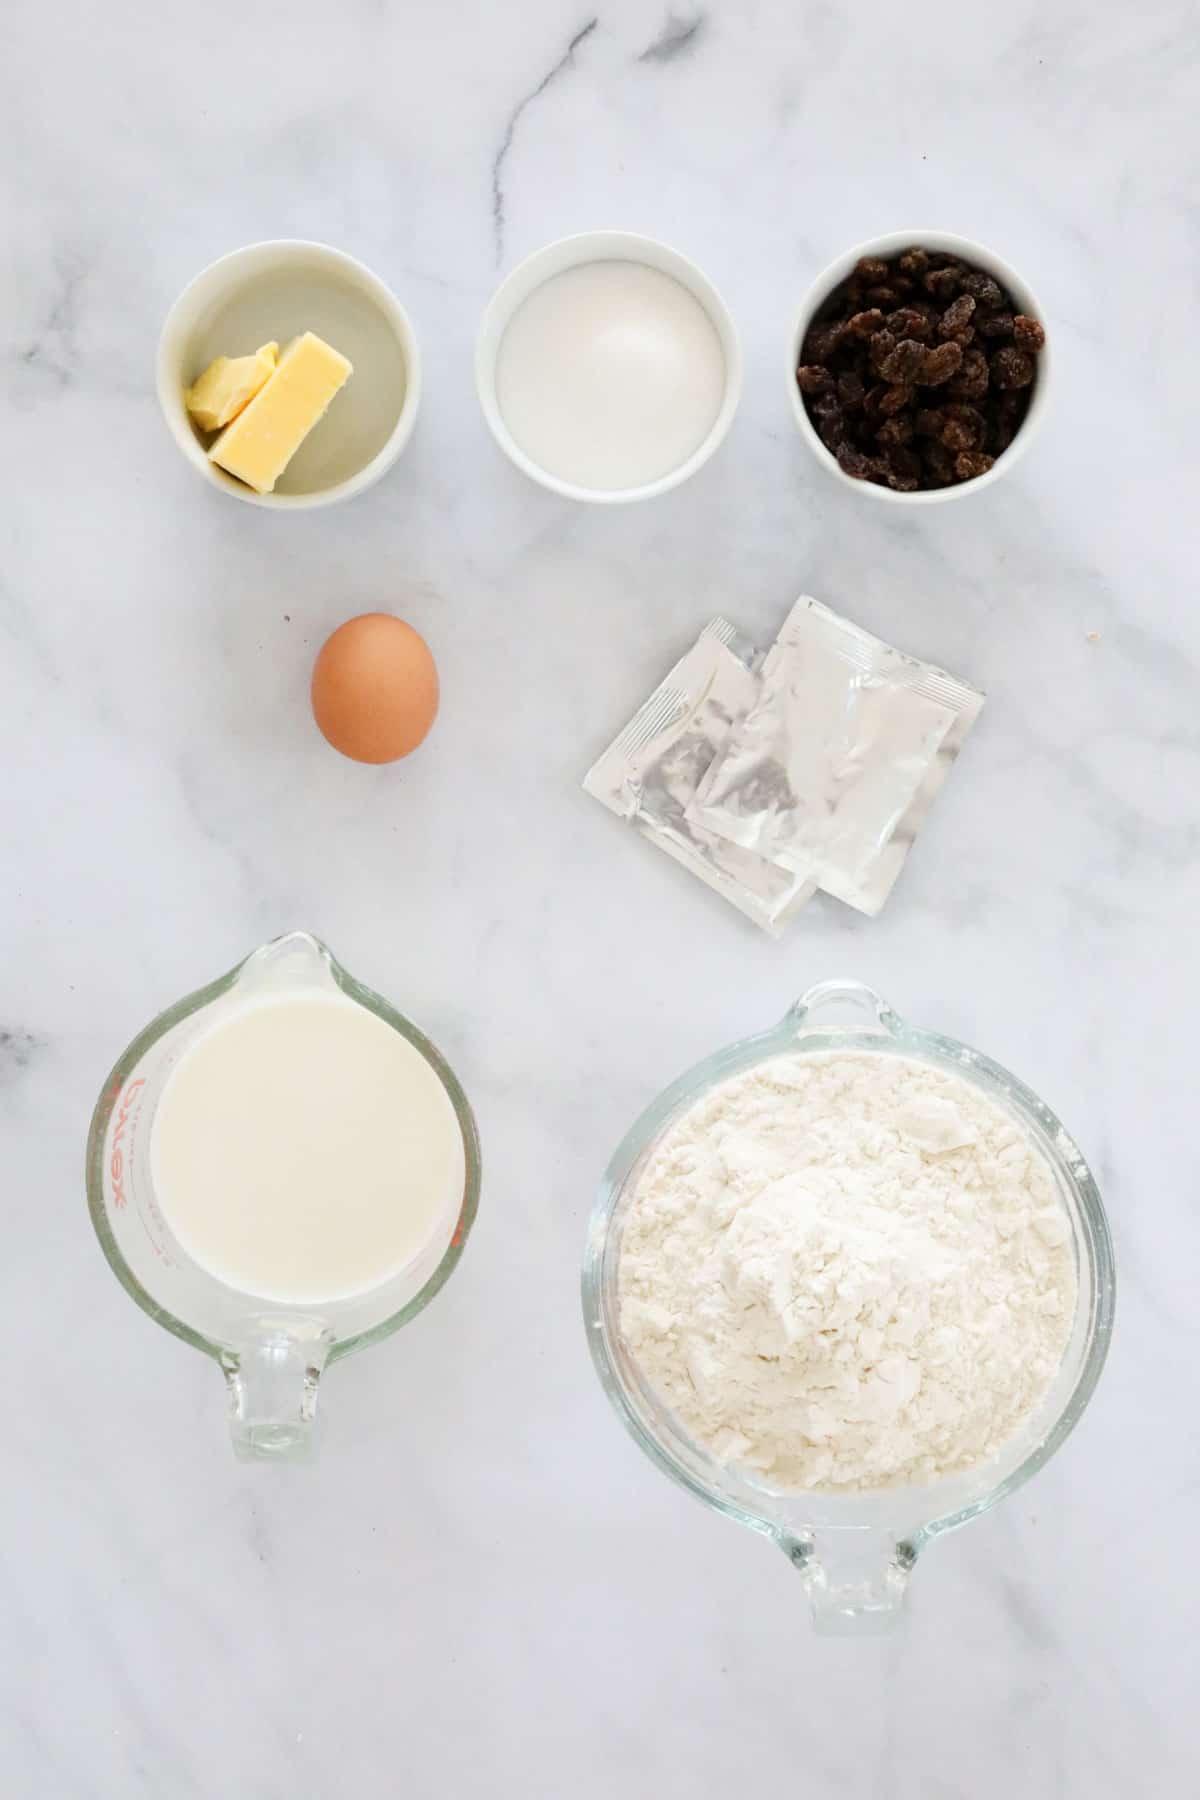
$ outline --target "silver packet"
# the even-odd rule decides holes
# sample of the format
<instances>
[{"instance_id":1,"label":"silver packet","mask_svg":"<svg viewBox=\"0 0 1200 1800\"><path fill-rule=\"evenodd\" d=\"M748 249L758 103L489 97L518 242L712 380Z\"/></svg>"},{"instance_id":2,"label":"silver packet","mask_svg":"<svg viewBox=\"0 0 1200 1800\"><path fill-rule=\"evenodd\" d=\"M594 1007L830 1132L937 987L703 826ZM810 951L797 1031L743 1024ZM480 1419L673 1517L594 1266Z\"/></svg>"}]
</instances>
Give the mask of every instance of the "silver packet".
<instances>
[{"instance_id":1,"label":"silver packet","mask_svg":"<svg viewBox=\"0 0 1200 1800\"><path fill-rule=\"evenodd\" d=\"M866 914L877 914L889 895L925 817L985 700L982 693L934 666L907 656L809 597L799 599L762 666L759 699L710 765L687 812L690 822L821 886L824 890Z\"/></svg>"},{"instance_id":2,"label":"silver packet","mask_svg":"<svg viewBox=\"0 0 1200 1800\"><path fill-rule=\"evenodd\" d=\"M816 883L777 866L688 819L688 809L698 785L733 729L757 701L760 683L751 666L756 652L728 620L715 618L584 777L584 789L732 903L758 926L776 937L815 890Z\"/></svg>"}]
</instances>

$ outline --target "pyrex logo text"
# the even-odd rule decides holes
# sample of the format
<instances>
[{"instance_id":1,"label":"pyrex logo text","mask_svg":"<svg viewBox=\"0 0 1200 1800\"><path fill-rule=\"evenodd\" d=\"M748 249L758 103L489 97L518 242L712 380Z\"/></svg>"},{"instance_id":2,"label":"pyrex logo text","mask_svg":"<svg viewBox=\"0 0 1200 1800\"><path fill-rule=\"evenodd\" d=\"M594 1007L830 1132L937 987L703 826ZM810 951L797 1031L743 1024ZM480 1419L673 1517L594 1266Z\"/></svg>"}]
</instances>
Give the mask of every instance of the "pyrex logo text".
<instances>
[{"instance_id":1,"label":"pyrex logo text","mask_svg":"<svg viewBox=\"0 0 1200 1800\"><path fill-rule=\"evenodd\" d=\"M126 1161L121 1142L126 1133L129 1119L138 1092L145 1084L144 1078L139 1078L130 1084L121 1100L110 1152L109 1170L113 1191L113 1206L118 1209L123 1209L127 1203L127 1195L125 1187Z\"/></svg>"}]
</instances>

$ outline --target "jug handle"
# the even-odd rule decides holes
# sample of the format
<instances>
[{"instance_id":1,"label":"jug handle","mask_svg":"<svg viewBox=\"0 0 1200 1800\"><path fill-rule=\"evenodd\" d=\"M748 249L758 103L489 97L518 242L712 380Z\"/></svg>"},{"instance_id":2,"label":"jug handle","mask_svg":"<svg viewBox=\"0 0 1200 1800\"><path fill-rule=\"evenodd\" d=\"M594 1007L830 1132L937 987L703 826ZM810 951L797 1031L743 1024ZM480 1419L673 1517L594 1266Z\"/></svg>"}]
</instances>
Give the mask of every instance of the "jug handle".
<instances>
[{"instance_id":1,"label":"jug handle","mask_svg":"<svg viewBox=\"0 0 1200 1800\"><path fill-rule=\"evenodd\" d=\"M781 1538L781 1546L800 1575L810 1604L814 1627L820 1635L864 1635L891 1630L902 1615L910 1571L916 1562L917 1550L912 1541L899 1541L882 1533L842 1529Z\"/></svg>"},{"instance_id":2,"label":"jug handle","mask_svg":"<svg viewBox=\"0 0 1200 1800\"><path fill-rule=\"evenodd\" d=\"M894 1036L902 1025L899 1017L884 998L867 984L852 979L832 979L813 986L795 1001L786 1018L792 1034L797 1038L812 1034L851 1032L861 1035Z\"/></svg>"},{"instance_id":3,"label":"jug handle","mask_svg":"<svg viewBox=\"0 0 1200 1800\"><path fill-rule=\"evenodd\" d=\"M319 1382L334 1339L326 1324L317 1318L277 1316L250 1323L236 1346L220 1358L228 1387L230 1428L235 1454L242 1460L299 1460L311 1452Z\"/></svg>"}]
</instances>

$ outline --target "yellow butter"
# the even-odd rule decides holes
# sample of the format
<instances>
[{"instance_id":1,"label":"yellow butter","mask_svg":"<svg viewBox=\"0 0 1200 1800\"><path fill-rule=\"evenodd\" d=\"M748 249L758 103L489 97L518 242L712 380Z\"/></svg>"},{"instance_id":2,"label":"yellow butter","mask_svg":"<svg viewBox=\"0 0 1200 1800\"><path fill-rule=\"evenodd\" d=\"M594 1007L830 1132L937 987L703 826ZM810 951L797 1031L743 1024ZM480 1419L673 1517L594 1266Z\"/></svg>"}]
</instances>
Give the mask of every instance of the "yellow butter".
<instances>
[{"instance_id":1,"label":"yellow butter","mask_svg":"<svg viewBox=\"0 0 1200 1800\"><path fill-rule=\"evenodd\" d=\"M185 405L201 430L210 431L221 429L234 419L265 384L274 371L278 360L278 343L272 342L260 347L253 355L234 358L219 355L185 393Z\"/></svg>"},{"instance_id":2,"label":"yellow butter","mask_svg":"<svg viewBox=\"0 0 1200 1800\"><path fill-rule=\"evenodd\" d=\"M292 457L353 371L350 361L313 333L307 332L287 344L270 379L221 434L208 451L210 459L260 493L270 493Z\"/></svg>"}]
</instances>

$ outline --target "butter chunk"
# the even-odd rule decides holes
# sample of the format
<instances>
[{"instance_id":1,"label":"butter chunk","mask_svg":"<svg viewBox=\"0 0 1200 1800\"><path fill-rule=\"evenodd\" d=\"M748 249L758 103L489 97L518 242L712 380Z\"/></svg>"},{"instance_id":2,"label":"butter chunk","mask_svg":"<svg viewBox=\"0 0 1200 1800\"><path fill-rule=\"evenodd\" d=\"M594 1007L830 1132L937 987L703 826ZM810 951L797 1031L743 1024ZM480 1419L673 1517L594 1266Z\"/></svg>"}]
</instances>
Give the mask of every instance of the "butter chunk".
<instances>
[{"instance_id":1,"label":"butter chunk","mask_svg":"<svg viewBox=\"0 0 1200 1800\"><path fill-rule=\"evenodd\" d=\"M185 393L185 405L199 427L206 431L216 431L230 423L256 395L274 372L278 359L279 344L272 342L260 347L253 355L234 358L219 355Z\"/></svg>"},{"instance_id":2,"label":"butter chunk","mask_svg":"<svg viewBox=\"0 0 1200 1800\"><path fill-rule=\"evenodd\" d=\"M208 451L211 460L259 493L270 493L298 448L326 411L330 403L353 371L350 361L313 333L307 332L287 344L271 377L245 408L223 431Z\"/></svg>"}]
</instances>

